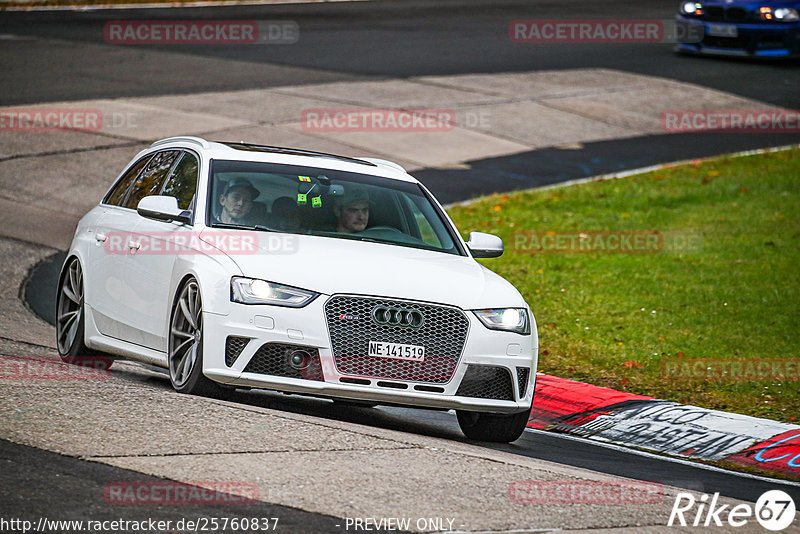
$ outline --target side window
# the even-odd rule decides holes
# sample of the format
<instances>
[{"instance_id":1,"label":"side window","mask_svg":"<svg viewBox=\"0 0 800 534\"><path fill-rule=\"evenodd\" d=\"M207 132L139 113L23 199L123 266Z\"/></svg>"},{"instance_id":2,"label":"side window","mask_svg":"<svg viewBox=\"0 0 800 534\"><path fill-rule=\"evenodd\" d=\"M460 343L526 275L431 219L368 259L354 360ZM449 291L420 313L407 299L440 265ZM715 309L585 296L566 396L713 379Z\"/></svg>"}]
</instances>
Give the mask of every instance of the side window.
<instances>
[{"instance_id":1,"label":"side window","mask_svg":"<svg viewBox=\"0 0 800 534\"><path fill-rule=\"evenodd\" d=\"M136 209L139 201L146 196L155 195L160 191L169 171L172 167L181 150L167 150L155 154L129 190L124 206L131 209Z\"/></svg>"},{"instance_id":2,"label":"side window","mask_svg":"<svg viewBox=\"0 0 800 534\"><path fill-rule=\"evenodd\" d=\"M120 206L122 206L126 194L131 184L151 158L151 155L147 155L139 160L128 170L107 195L104 201L105 204Z\"/></svg>"},{"instance_id":3,"label":"side window","mask_svg":"<svg viewBox=\"0 0 800 534\"><path fill-rule=\"evenodd\" d=\"M167 180L161 192L162 195L175 197L178 201L179 208L183 210L188 210L196 191L199 164L197 159L191 152L185 152Z\"/></svg>"}]
</instances>

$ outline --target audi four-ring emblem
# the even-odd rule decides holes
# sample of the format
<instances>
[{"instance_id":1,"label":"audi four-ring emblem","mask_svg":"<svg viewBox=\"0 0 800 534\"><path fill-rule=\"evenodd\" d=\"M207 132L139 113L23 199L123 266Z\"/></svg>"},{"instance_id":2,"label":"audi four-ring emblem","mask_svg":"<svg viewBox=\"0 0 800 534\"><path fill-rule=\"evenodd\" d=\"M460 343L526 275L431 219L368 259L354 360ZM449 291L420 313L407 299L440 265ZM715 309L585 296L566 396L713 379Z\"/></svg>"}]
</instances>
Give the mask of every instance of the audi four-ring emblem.
<instances>
[{"instance_id":1,"label":"audi four-ring emblem","mask_svg":"<svg viewBox=\"0 0 800 534\"><path fill-rule=\"evenodd\" d=\"M405 308L381 306L376 306L372 311L372 317L375 323L380 325L397 326L420 327L424 322L424 316L420 311Z\"/></svg>"}]
</instances>

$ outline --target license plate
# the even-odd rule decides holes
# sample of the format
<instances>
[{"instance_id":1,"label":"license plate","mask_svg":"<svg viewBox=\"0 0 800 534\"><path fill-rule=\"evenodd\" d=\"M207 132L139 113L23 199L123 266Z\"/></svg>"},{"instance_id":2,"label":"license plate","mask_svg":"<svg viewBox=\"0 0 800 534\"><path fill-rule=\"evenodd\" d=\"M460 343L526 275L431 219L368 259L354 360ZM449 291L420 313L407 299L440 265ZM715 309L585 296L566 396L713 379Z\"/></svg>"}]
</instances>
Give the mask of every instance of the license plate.
<instances>
[{"instance_id":1,"label":"license plate","mask_svg":"<svg viewBox=\"0 0 800 534\"><path fill-rule=\"evenodd\" d=\"M368 355L374 357L392 358L415 361L423 361L425 348L422 346L394 343L374 341L368 341Z\"/></svg>"},{"instance_id":2,"label":"license plate","mask_svg":"<svg viewBox=\"0 0 800 534\"><path fill-rule=\"evenodd\" d=\"M707 34L711 36L721 37L725 37L734 38L738 36L738 30L737 26L733 25L717 24L708 24Z\"/></svg>"}]
</instances>

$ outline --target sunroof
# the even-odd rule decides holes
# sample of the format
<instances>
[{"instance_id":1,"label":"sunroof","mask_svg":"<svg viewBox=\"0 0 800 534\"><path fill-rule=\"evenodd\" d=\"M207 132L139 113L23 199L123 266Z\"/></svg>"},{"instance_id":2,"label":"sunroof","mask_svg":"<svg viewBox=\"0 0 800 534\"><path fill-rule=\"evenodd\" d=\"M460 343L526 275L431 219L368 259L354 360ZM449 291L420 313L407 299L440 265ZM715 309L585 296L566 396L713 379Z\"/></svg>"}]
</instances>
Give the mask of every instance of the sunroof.
<instances>
[{"instance_id":1,"label":"sunroof","mask_svg":"<svg viewBox=\"0 0 800 534\"><path fill-rule=\"evenodd\" d=\"M331 154L306 150L300 149L243 143L221 142L221 143L234 149L255 152L260 152L275 153L291 155L316 157L320 157L375 167L376 165L370 162L364 160Z\"/></svg>"}]
</instances>

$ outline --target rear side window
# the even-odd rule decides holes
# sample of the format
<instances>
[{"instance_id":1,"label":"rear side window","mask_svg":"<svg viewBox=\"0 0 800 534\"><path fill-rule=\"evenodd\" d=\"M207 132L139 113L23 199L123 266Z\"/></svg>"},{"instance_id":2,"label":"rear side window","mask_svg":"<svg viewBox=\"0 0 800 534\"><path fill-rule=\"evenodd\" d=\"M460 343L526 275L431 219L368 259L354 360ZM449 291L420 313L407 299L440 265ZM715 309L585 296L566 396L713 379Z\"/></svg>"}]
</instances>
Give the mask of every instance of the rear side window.
<instances>
[{"instance_id":1,"label":"rear side window","mask_svg":"<svg viewBox=\"0 0 800 534\"><path fill-rule=\"evenodd\" d=\"M184 152L180 160L173 170L166 182L160 194L177 198L179 208L183 210L189 209L196 191L199 165L197 158L191 152Z\"/></svg>"},{"instance_id":2,"label":"rear side window","mask_svg":"<svg viewBox=\"0 0 800 534\"><path fill-rule=\"evenodd\" d=\"M127 192L130 186L153 155L147 155L139 160L133 165L129 169L106 196L104 203L118 206L122 206Z\"/></svg>"},{"instance_id":3,"label":"rear side window","mask_svg":"<svg viewBox=\"0 0 800 534\"><path fill-rule=\"evenodd\" d=\"M136 209L140 200L146 196L157 195L162 188L168 174L181 151L179 150L167 150L155 154L129 190L123 206L132 209Z\"/></svg>"}]
</instances>

